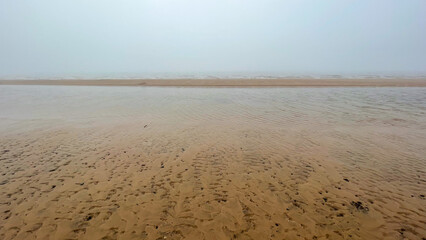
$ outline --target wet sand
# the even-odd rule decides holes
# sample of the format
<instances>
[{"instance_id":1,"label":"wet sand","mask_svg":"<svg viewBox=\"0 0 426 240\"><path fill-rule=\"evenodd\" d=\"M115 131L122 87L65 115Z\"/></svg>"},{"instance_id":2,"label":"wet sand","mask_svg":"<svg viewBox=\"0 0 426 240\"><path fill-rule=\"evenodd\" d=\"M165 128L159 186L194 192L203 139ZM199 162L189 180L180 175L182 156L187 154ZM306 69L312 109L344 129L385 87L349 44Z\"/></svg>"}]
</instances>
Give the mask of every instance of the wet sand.
<instances>
[{"instance_id":1,"label":"wet sand","mask_svg":"<svg viewBox=\"0 0 426 240\"><path fill-rule=\"evenodd\" d=\"M0 239L423 239L426 235L426 88L246 88L194 88L47 86L0 86Z\"/></svg>"},{"instance_id":2,"label":"wet sand","mask_svg":"<svg viewBox=\"0 0 426 240\"><path fill-rule=\"evenodd\" d=\"M162 86L201 87L351 87L349 86L368 87L374 86L381 87L389 87L393 86L404 87L426 87L426 79L421 78L411 79L375 79L371 78L365 79L290 79L284 78L286 79L130 79L125 79L75 80L68 80L64 79L60 80L0 80L0 85L60 85L83 86Z\"/></svg>"}]
</instances>

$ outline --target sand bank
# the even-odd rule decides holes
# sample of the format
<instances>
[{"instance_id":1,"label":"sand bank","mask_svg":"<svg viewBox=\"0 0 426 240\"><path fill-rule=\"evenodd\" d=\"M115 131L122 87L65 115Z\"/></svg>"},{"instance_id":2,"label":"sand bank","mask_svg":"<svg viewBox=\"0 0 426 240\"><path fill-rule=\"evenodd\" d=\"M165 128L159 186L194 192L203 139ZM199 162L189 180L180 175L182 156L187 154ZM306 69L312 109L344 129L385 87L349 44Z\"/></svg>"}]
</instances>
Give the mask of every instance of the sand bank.
<instances>
[{"instance_id":1,"label":"sand bank","mask_svg":"<svg viewBox=\"0 0 426 240\"><path fill-rule=\"evenodd\" d=\"M0 80L0 85L63 85L86 86L168 86L191 87L374 87L426 87L426 79L141 79L137 80L119 79L89 80Z\"/></svg>"}]
</instances>

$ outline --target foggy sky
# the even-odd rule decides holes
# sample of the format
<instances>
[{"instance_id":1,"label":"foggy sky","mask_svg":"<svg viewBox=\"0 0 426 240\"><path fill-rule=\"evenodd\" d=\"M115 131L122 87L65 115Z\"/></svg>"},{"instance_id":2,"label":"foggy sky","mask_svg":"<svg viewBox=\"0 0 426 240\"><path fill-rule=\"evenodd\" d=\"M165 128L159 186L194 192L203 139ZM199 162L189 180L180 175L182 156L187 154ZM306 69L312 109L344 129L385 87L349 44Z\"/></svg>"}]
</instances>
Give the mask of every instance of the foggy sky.
<instances>
[{"instance_id":1,"label":"foggy sky","mask_svg":"<svg viewBox=\"0 0 426 240\"><path fill-rule=\"evenodd\" d=\"M140 74L158 72L271 72L309 74L328 74L347 73L364 74L385 73L424 74L426 70L426 1L422 0L346 0L311 1L301 0L203 0L60 0L0 0L0 77L14 77L48 75L60 76L94 74L102 75L123 73Z\"/></svg>"}]
</instances>

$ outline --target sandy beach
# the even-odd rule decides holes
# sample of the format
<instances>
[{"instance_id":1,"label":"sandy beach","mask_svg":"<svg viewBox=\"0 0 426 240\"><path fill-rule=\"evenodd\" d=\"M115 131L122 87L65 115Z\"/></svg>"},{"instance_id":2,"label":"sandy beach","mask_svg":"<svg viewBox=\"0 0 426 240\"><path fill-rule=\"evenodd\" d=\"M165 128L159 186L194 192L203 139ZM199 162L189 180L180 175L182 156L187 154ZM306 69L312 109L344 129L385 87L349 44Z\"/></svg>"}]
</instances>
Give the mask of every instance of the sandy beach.
<instances>
[{"instance_id":1,"label":"sandy beach","mask_svg":"<svg viewBox=\"0 0 426 240\"><path fill-rule=\"evenodd\" d=\"M45 86L0 86L0 239L238 239L423 239L426 235L426 125L425 104L426 88L200 88ZM120 84L116 81L105 81L99 85ZM73 81L80 86L95 82ZM53 84L72 85L57 81Z\"/></svg>"},{"instance_id":2,"label":"sandy beach","mask_svg":"<svg viewBox=\"0 0 426 240\"><path fill-rule=\"evenodd\" d=\"M85 0L49 1L0 1L0 240L426 240L426 0L346 1L264 1L224 0L220 1L170 0L89 1Z\"/></svg>"},{"instance_id":3,"label":"sandy beach","mask_svg":"<svg viewBox=\"0 0 426 240\"><path fill-rule=\"evenodd\" d=\"M383 79L384 78L376 79L372 78L364 79L303 79L299 78L295 79L289 79L285 78L283 79L103 79L95 80L91 79L81 80L68 80L64 79L58 80L0 80L0 85L41 85L86 86L161 86L184 87L352 87L408 87L426 87L426 79L421 78L409 79L401 79L397 78Z\"/></svg>"}]
</instances>

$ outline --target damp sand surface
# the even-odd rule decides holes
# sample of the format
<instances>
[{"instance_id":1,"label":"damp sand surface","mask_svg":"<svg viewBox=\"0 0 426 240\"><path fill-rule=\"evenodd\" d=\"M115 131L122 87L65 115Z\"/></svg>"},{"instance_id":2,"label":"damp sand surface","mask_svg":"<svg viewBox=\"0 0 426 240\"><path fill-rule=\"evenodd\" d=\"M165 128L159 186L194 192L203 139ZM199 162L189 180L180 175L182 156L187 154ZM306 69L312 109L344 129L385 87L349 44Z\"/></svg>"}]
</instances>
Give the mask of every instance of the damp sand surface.
<instances>
[{"instance_id":1,"label":"damp sand surface","mask_svg":"<svg viewBox=\"0 0 426 240\"><path fill-rule=\"evenodd\" d=\"M197 88L55 86L0 86L0 239L425 239L426 233L426 88L381 87L347 88Z\"/></svg>"}]
</instances>

